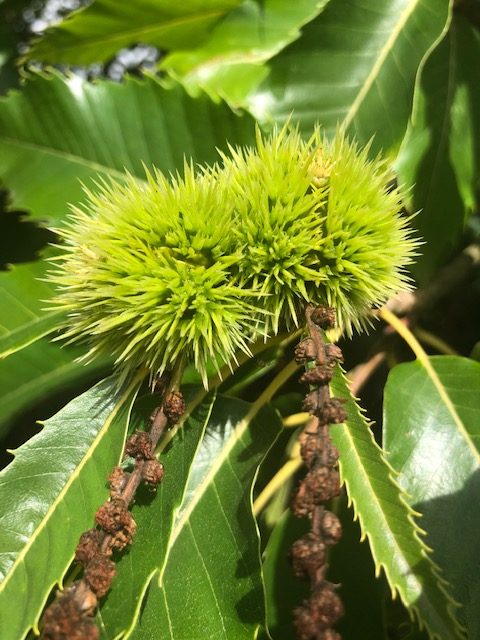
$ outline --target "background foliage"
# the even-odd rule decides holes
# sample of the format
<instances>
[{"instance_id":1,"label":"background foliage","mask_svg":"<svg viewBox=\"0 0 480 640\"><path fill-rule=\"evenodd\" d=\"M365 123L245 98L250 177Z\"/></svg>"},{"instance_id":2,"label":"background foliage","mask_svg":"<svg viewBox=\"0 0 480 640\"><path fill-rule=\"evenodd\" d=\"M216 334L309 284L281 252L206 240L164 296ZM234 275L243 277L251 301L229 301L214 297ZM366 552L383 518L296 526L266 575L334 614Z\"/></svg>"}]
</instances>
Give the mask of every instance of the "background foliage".
<instances>
[{"instance_id":1,"label":"background foliage","mask_svg":"<svg viewBox=\"0 0 480 640\"><path fill-rule=\"evenodd\" d=\"M7 450L21 445L14 458L6 452L0 482L0 612L2 639L19 640L32 632L55 583L71 580L71 561L79 533L91 525L96 507L105 499L107 470L120 458L125 434L143 425L154 400L137 380L125 396L117 397L109 380L110 361L84 366L75 361L81 350L51 342L58 317L44 309L52 288L42 281L56 228L64 224L71 204L83 201L82 183L90 186L97 177L121 177L125 168L142 180L144 164L168 172L182 169L184 156L198 162L214 162L228 144L251 144L256 121L265 131L291 117L307 136L318 121L330 135L339 123L361 142L387 154L410 193L406 206L424 243L413 273L419 288L415 295L392 306L406 318L399 324L386 312L371 334L342 343L354 388L376 425L372 429L352 401L347 425L334 430L349 498L335 504L344 524L345 536L330 558L332 579L341 582L347 615L338 627L346 640L480 638L478 555L479 382L480 256L478 211L480 147L480 3L476 0L299 0L185 0L178 9L166 1L66 3L0 1L0 185L3 190L0 217L0 432ZM191 409L187 423L162 453L167 475L156 499L140 495L133 512L139 526L136 542L119 563L119 575L98 616L104 640L116 638L185 637L252 638L270 633L275 640L293 638L290 612L305 594L304 585L293 580L286 558L290 544L306 524L288 515L288 495L299 466L294 441L302 390L295 380L291 340L279 340L222 380L212 380L212 395L204 395L194 371L186 371ZM267 505L252 512L252 502L286 463L292 471ZM334 383L343 396L348 393L340 373ZM46 420L40 434L35 420Z\"/></svg>"}]
</instances>

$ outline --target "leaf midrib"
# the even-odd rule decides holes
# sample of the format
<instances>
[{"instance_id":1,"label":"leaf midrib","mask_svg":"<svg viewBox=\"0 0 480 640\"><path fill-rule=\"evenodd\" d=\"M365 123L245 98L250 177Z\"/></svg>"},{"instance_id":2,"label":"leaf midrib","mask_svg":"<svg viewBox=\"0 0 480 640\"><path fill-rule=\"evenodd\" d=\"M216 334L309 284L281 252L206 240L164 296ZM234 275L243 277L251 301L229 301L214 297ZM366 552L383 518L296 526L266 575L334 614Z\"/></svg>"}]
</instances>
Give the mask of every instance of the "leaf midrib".
<instances>
[{"instance_id":1,"label":"leaf midrib","mask_svg":"<svg viewBox=\"0 0 480 640\"><path fill-rule=\"evenodd\" d=\"M108 166L95 161L86 159L68 152L32 142L28 142L21 140L4 136L0 136L0 140L6 144L18 147L24 150L45 153L71 163L78 164L86 167L97 173L106 173L121 179L125 179L125 172ZM146 181L134 175L132 177L136 180L142 183Z\"/></svg>"},{"instance_id":2,"label":"leaf midrib","mask_svg":"<svg viewBox=\"0 0 480 640\"><path fill-rule=\"evenodd\" d=\"M116 43L127 38L132 42L140 40L146 35L164 31L181 26L209 21L223 16L227 11L216 10L200 14L196 14L185 17L173 19L166 23L145 26L113 33L106 35L102 34L94 38L89 38L84 45L75 44L67 45L44 46L44 48L47 52L50 50L65 52L73 50L80 51L86 51L92 48L96 48L100 45L107 43ZM74 34L73 30L69 30L70 35L78 37L78 34ZM36 49L35 47L31 50L35 54Z\"/></svg>"},{"instance_id":3,"label":"leaf midrib","mask_svg":"<svg viewBox=\"0 0 480 640\"><path fill-rule=\"evenodd\" d=\"M402 31L410 16L421 0L413 0L399 17L396 27L391 33L376 59L374 64L361 87L356 97L352 103L343 121L343 125L347 127L351 124L353 119L358 112L366 96L370 90L394 45Z\"/></svg>"}]
</instances>

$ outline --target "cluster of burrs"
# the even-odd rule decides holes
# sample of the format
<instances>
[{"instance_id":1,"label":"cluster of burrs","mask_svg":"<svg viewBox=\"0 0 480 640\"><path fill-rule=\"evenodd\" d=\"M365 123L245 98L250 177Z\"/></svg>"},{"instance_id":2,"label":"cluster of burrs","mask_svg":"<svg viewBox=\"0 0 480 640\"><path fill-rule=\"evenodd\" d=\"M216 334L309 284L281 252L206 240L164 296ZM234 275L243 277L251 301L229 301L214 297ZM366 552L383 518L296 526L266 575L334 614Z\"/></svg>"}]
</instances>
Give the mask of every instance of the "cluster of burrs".
<instances>
[{"instance_id":1,"label":"cluster of burrs","mask_svg":"<svg viewBox=\"0 0 480 640\"><path fill-rule=\"evenodd\" d=\"M164 475L164 468L155 456L155 448L165 430L177 423L186 409L182 394L177 391L169 391L165 395L162 403L150 417L151 431L138 431L129 437L125 446L122 465L115 467L109 477L110 497L96 512L95 519L97 526L83 533L75 551L75 561L83 567L83 577L59 593L50 607L44 612L42 628L42 640L98 640L100 633L94 621L99 600L109 592L116 573L116 567L113 557L114 553L122 551L131 543L136 530L136 524L129 509L139 485L144 483L155 492ZM123 469L130 466L130 472Z\"/></svg>"},{"instance_id":2,"label":"cluster of burrs","mask_svg":"<svg viewBox=\"0 0 480 640\"><path fill-rule=\"evenodd\" d=\"M412 261L418 242L410 236L409 219L402 214L403 190L387 186L393 174L386 160L369 158L369 148L361 149L341 132L327 141L317 128L309 140L303 140L298 130L285 127L264 138L258 130L255 148L231 148L216 165L199 167L186 163L182 175L167 177L157 170L142 179L128 175L122 182L98 183L96 192L88 192L84 205L74 208L69 222L57 232L65 242L49 277L58 289L51 305L62 311L62 338L88 344L87 361L99 356L113 357L123 379L146 367L154 378L171 368L180 356L194 363L208 387L208 369L234 362L241 351L249 355L251 343L296 327L305 304L324 304L336 308L338 329L348 334L369 324L370 311L400 291L411 288L405 268Z\"/></svg>"},{"instance_id":3,"label":"cluster of burrs","mask_svg":"<svg viewBox=\"0 0 480 640\"><path fill-rule=\"evenodd\" d=\"M298 517L309 517L311 524L311 531L295 542L291 551L293 570L297 577L311 580L311 595L294 613L297 640L339 640L340 636L332 627L343 614L343 605L336 591L336 586L324 578L328 569L327 558L328 548L339 541L342 532L340 523L336 515L324 507L326 503L340 494L340 478L338 468L338 452L330 438L329 425L345 422L346 412L341 399L331 398L329 386L336 364L342 361L342 353L338 346L325 343L322 332L335 326L335 311L328 307L315 307L309 306L306 311L306 319L309 336L297 346L295 356L298 363L306 364L306 371L301 378L301 382L308 384L310 389L304 400L304 408L311 416L300 437L300 450L303 461L308 470L295 493L292 504L293 513Z\"/></svg>"}]
</instances>

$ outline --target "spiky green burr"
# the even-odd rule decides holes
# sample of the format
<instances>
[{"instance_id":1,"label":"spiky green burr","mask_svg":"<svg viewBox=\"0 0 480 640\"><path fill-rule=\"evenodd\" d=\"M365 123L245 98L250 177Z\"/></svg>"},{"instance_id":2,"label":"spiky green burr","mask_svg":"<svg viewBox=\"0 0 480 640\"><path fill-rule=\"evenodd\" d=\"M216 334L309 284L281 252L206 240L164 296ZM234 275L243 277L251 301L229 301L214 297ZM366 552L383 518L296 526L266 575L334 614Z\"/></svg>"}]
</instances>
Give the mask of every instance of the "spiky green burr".
<instances>
[{"instance_id":1,"label":"spiky green burr","mask_svg":"<svg viewBox=\"0 0 480 640\"><path fill-rule=\"evenodd\" d=\"M108 354L114 356L123 376L142 366L155 375L172 366L180 355L194 362L206 382L206 365L210 359L217 367L232 360L253 341L295 325L306 302L336 307L340 328L351 334L352 327L362 328L372 307L380 305L393 294L410 286L404 269L412 259L417 243L410 236L407 219L401 215L401 194L398 189L386 190L391 171L382 159L372 160L339 132L331 143L323 140L318 131L305 143L296 131L283 129L264 139L258 131L256 149L232 149L219 165L196 170L186 163L182 177L167 178L157 171L143 182L129 176L124 183L103 183L95 193L89 192L85 207L74 208L69 224L60 231L65 246L50 277L59 288L54 304L67 312L66 338L86 342L90 348L87 358Z\"/></svg>"}]
</instances>

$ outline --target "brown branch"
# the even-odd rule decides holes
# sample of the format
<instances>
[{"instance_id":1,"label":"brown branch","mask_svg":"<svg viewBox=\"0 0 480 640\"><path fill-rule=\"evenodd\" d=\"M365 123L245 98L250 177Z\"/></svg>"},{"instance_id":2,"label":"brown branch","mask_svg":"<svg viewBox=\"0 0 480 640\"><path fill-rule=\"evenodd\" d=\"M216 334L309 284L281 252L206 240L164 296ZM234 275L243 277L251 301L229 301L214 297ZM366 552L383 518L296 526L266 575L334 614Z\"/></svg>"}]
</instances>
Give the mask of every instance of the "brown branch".
<instances>
[{"instance_id":1,"label":"brown branch","mask_svg":"<svg viewBox=\"0 0 480 640\"><path fill-rule=\"evenodd\" d=\"M121 551L131 543L136 529L136 524L129 510L139 486L143 481L154 490L164 476L163 466L155 457L155 450L166 429L177 423L185 410L183 396L177 391L182 367L178 367L163 394L161 403L150 418L150 432L138 431L128 438L124 451L124 460L135 459L134 468L129 474L118 465L109 476L110 498L96 512L95 520L98 528L93 528L82 534L75 555L75 560L83 566L84 576L62 592L58 593L53 603L48 607L43 616L41 636L43 640L99 640L99 631L93 620L98 604L98 600L107 594L117 570L111 556L114 550Z\"/></svg>"}]
</instances>

